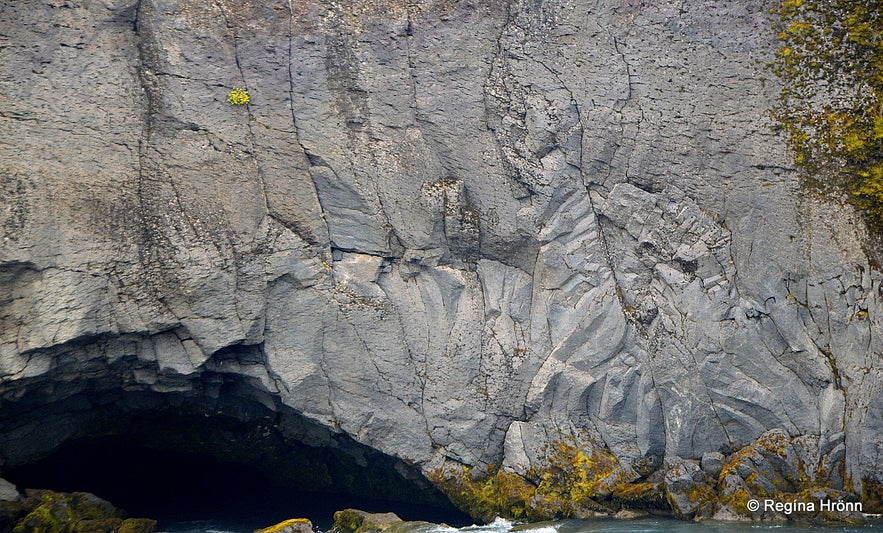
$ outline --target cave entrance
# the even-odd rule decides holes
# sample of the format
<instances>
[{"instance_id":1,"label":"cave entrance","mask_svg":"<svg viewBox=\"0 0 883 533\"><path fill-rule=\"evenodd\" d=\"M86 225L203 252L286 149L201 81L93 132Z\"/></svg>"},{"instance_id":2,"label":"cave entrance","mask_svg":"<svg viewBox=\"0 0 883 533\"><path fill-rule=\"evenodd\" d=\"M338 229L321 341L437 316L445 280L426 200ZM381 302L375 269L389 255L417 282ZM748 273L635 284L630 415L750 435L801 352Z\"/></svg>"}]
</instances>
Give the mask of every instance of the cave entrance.
<instances>
[{"instance_id":1,"label":"cave entrance","mask_svg":"<svg viewBox=\"0 0 883 533\"><path fill-rule=\"evenodd\" d=\"M307 460L313 464L300 481L273 471L281 466L272 462L252 464L233 461L220 454L149 446L129 437L104 437L77 441L63 445L41 460L6 470L7 477L21 487L49 488L61 492L86 491L107 499L133 516L151 517L163 524L174 524L192 521L209 521L220 524L236 524L249 531L293 517L309 517L320 529L329 530L334 511L346 508L358 508L376 512L395 512L404 519L466 524L468 519L450 506L425 499L423 503L405 502L391 493L389 482L407 485L374 472L374 468L352 464L327 450L303 450L298 446L289 446L291 454L311 452ZM335 469L347 469L350 476L359 476L368 484L381 483L375 496L326 487L318 491L308 485L309 479L318 475L336 477ZM426 488L415 484L411 488L417 499Z\"/></svg>"},{"instance_id":2,"label":"cave entrance","mask_svg":"<svg viewBox=\"0 0 883 533\"><path fill-rule=\"evenodd\" d=\"M20 486L47 488L63 492L86 491L109 500L132 516L143 516L171 522L215 518L225 521L244 519L249 512L259 515L273 514L276 508L304 516L315 511L314 506L324 500L320 495L307 493L299 494L283 483L275 483L271 476L259 468L218 459L209 455L174 450L150 448L126 439L103 438L73 442L61 447L42 460L10 470L7 476Z\"/></svg>"},{"instance_id":3,"label":"cave entrance","mask_svg":"<svg viewBox=\"0 0 883 533\"><path fill-rule=\"evenodd\" d=\"M374 512L394 512L406 520L423 520L460 525L471 523L416 468L332 431L260 395L237 378L225 384L214 380L211 395L195 383L185 392L130 392L104 382L75 387L60 400L58 382L33 383L0 413L0 455L6 460L1 475L21 488L41 488L65 492L86 491L106 499L130 515L158 519L161 526L195 520L209 520L216 524L232 524L246 532L292 517L307 517L325 531L330 527L334 511L352 507Z\"/></svg>"}]
</instances>

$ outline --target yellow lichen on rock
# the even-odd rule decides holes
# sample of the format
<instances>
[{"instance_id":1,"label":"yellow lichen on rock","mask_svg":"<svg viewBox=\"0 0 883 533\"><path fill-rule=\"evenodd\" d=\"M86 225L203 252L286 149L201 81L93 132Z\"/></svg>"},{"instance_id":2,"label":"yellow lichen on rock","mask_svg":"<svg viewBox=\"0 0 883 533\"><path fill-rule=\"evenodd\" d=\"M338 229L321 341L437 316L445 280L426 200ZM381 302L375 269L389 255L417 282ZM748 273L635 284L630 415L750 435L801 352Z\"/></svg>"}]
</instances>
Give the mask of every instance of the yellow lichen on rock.
<instances>
[{"instance_id":1,"label":"yellow lichen on rock","mask_svg":"<svg viewBox=\"0 0 883 533\"><path fill-rule=\"evenodd\" d=\"M777 28L780 45L772 65L773 70L783 82L779 100L773 114L789 135L797 163L804 170L804 182L812 189L827 196L838 197L842 195L863 212L872 231L883 234L883 9L879 3L862 0L833 0L826 2L804 2L796 0L782 0L772 14L778 15Z\"/></svg>"},{"instance_id":2,"label":"yellow lichen on rock","mask_svg":"<svg viewBox=\"0 0 883 533\"><path fill-rule=\"evenodd\" d=\"M312 532L312 524L310 520L305 518L292 518L294 519L289 519L263 529L257 530L253 533L308 533Z\"/></svg>"},{"instance_id":3,"label":"yellow lichen on rock","mask_svg":"<svg viewBox=\"0 0 883 533\"><path fill-rule=\"evenodd\" d=\"M599 501L610 495L613 490L615 476L619 466L612 454L596 448L587 451L570 442L561 440L554 443L548 448L549 454L545 465L531 468L524 476L498 468L491 468L485 476L474 479L472 470L466 466L433 472L429 477L457 506L476 518L488 521L498 516L511 519L532 521L586 515L599 511L610 510Z\"/></svg>"}]
</instances>

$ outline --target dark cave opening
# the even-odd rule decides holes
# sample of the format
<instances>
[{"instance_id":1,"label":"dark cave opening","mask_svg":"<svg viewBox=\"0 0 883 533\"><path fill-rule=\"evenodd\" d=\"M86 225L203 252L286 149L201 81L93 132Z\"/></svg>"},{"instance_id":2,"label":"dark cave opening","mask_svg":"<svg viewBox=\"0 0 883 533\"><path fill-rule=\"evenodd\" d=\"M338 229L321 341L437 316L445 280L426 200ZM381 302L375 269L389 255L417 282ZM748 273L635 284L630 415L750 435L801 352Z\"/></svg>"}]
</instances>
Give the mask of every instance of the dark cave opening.
<instances>
[{"instance_id":1,"label":"dark cave opening","mask_svg":"<svg viewBox=\"0 0 883 533\"><path fill-rule=\"evenodd\" d=\"M93 493L110 501L131 515L165 519L173 518L192 519L240 508L251 508L274 500L278 503L284 502L284 487L276 487L269 477L257 469L195 453L150 448L113 438L101 438L64 445L42 460L9 470L6 475L20 486L47 488L63 492L83 491Z\"/></svg>"},{"instance_id":2,"label":"dark cave opening","mask_svg":"<svg viewBox=\"0 0 883 533\"><path fill-rule=\"evenodd\" d=\"M330 528L334 511L346 508L357 508L375 512L394 512L405 520L423 520L460 525L469 524L469 518L446 506L412 503L391 499L376 499L343 491L316 492L287 480L278 479L264 468L227 461L204 454L146 447L129 439L102 438L75 442L62 446L44 459L6 471L5 475L20 486L48 488L62 492L85 491L98 495L126 511L129 516L149 517L159 520L160 525L205 520L255 529L293 517L309 517L322 531Z\"/></svg>"},{"instance_id":3,"label":"dark cave opening","mask_svg":"<svg viewBox=\"0 0 883 533\"><path fill-rule=\"evenodd\" d=\"M72 380L44 379L17 383L22 389L5 393L0 412L0 457L4 462L1 475L21 488L48 489L61 492L88 491L127 511L128 516L155 518L161 525L203 519L237 526L236 530L251 531L292 517L307 517L321 530L329 529L335 510L357 508L372 512L394 512L404 519L466 525L473 522L427 481L415 466L359 443L346 435L308 419L263 391L257 382L241 376L206 372L189 378L171 391L135 390L120 381L121 372L82 379L83 372Z\"/></svg>"}]
</instances>

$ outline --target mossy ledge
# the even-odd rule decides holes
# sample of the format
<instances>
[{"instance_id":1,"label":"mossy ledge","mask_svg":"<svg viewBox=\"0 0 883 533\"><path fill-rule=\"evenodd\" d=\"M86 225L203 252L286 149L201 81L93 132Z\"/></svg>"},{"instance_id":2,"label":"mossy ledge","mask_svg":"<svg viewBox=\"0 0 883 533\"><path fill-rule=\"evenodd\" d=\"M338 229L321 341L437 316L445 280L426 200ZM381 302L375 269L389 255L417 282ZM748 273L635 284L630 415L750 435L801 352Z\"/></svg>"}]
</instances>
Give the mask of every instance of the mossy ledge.
<instances>
[{"instance_id":1,"label":"mossy ledge","mask_svg":"<svg viewBox=\"0 0 883 533\"><path fill-rule=\"evenodd\" d=\"M568 441L562 440L554 443L547 449L548 453L544 466L531 468L524 476L496 467L490 468L488 475L476 478L472 469L465 466L456 466L434 471L428 476L457 506L478 520L489 521L498 516L515 520L535 521L571 517L583 517L612 512L618 507L611 498L616 484L624 473L613 455L600 448L585 450Z\"/></svg>"},{"instance_id":2,"label":"mossy ledge","mask_svg":"<svg viewBox=\"0 0 883 533\"><path fill-rule=\"evenodd\" d=\"M14 523L12 533L105 533L113 531L119 533L153 533L156 528L156 521L144 518L126 518L125 513L108 502L91 494L82 492L62 493L46 490L28 490L25 497L19 500L0 502L0 515Z\"/></svg>"},{"instance_id":3,"label":"mossy ledge","mask_svg":"<svg viewBox=\"0 0 883 533\"><path fill-rule=\"evenodd\" d=\"M771 521L784 520L811 523L855 523L864 519L860 512L827 512L820 509L820 502L864 502L866 512L877 513L883 498L883 484L866 480L862 496L844 490L841 477L842 461L831 464L818 454L818 438L814 436L791 437L784 430L771 430L760 436L756 441L729 455L719 473L712 475L702 470L696 459L675 459L642 478L622 467L610 453L600 448L582 449L570 442L560 441L550 446L544 464L521 474L494 466L482 476L477 476L471 467L458 465L435 470L428 476L457 506L477 520L488 522L498 517L522 521L534 521L607 515L631 516L621 511L637 511L692 520ZM784 502L813 502L816 510L809 512L751 512L748 507L749 500L766 498Z\"/></svg>"}]
</instances>

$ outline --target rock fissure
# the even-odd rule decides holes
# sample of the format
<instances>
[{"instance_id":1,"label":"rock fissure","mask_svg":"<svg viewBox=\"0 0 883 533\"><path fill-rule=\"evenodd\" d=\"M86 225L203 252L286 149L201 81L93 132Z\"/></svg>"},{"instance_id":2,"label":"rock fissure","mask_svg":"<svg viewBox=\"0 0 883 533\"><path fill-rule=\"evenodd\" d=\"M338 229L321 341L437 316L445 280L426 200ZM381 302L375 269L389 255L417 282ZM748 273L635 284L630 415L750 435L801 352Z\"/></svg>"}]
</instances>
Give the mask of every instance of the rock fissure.
<instances>
[{"instance_id":1,"label":"rock fissure","mask_svg":"<svg viewBox=\"0 0 883 533\"><path fill-rule=\"evenodd\" d=\"M260 187L260 192L262 196L264 209L267 215L271 213L267 191L266 178L260 161L256 153L257 143L252 123L256 120L252 114L247 102L244 107L246 108L247 121L245 126L248 132L251 156ZM217 0L217 6L224 20L225 25L231 36L233 47L233 54L237 70L247 95L249 91L249 85L247 80L240 60L239 41L236 28L230 21L227 13L227 9L223 0Z\"/></svg>"},{"instance_id":2,"label":"rock fissure","mask_svg":"<svg viewBox=\"0 0 883 533\"><path fill-rule=\"evenodd\" d=\"M293 49L295 45L294 40L294 17L293 0L287 0L288 13L287 36L287 46L288 100L294 139L300 150L307 158L310 166L313 166L313 158L303 143L297 120L295 108L294 54ZM328 220L319 194L318 187L312 175L308 172L313 189L312 192L319 206L319 214L322 219L326 235L329 234Z\"/></svg>"}]
</instances>

